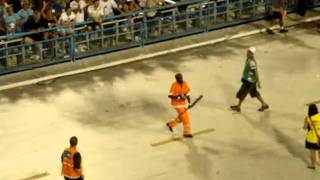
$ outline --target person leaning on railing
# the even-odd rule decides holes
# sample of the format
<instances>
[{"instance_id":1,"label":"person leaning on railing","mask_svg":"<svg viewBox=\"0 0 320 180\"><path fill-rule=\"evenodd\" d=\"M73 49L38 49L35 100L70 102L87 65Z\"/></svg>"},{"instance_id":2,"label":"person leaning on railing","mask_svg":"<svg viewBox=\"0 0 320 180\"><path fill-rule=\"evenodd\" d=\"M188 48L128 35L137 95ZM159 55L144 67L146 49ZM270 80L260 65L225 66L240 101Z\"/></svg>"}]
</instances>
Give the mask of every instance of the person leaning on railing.
<instances>
[{"instance_id":1,"label":"person leaning on railing","mask_svg":"<svg viewBox=\"0 0 320 180\"><path fill-rule=\"evenodd\" d=\"M56 17L53 13L53 9L50 7L48 7L46 2L44 0L43 3L43 7L41 11L42 20L43 18L46 22L48 27L50 28L55 27L58 23L58 21ZM54 30L50 31L49 31L47 35L47 39L56 38L58 36L58 32Z\"/></svg>"},{"instance_id":2,"label":"person leaning on railing","mask_svg":"<svg viewBox=\"0 0 320 180\"><path fill-rule=\"evenodd\" d=\"M42 18L41 19L41 14L39 11L35 11L33 16L28 19L24 26L24 27L23 31L28 32L32 31L34 33L27 35L24 39L25 44L30 44L34 42L35 41L41 41L47 38L47 32L38 32L42 29L48 28L48 25L46 21ZM35 46L36 54L34 58L38 61L41 55L41 46L40 44L36 44Z\"/></svg>"},{"instance_id":3,"label":"person leaning on railing","mask_svg":"<svg viewBox=\"0 0 320 180\"><path fill-rule=\"evenodd\" d=\"M88 16L88 20L90 20L94 22L88 26L88 31L97 30L101 29L101 25L103 16L103 9L101 5L99 0L94 0L92 5L89 5L87 11Z\"/></svg>"},{"instance_id":4,"label":"person leaning on railing","mask_svg":"<svg viewBox=\"0 0 320 180\"><path fill-rule=\"evenodd\" d=\"M61 36L67 36L72 34L73 33L73 29L72 27L76 20L76 16L75 15L70 7L69 7L65 10L63 10L58 22L59 25L58 30L58 34ZM60 53L64 54L70 53L70 48L67 47L71 47L71 43L68 37L68 39L63 40L60 45L60 47L57 52L62 52Z\"/></svg>"},{"instance_id":5,"label":"person leaning on railing","mask_svg":"<svg viewBox=\"0 0 320 180\"><path fill-rule=\"evenodd\" d=\"M60 25L58 33L60 34L58 35L64 36L69 35L73 33L72 25L75 23L76 19L76 17L74 13L70 7L69 7L65 10L63 10L58 22L59 26Z\"/></svg>"},{"instance_id":6,"label":"person leaning on railing","mask_svg":"<svg viewBox=\"0 0 320 180\"><path fill-rule=\"evenodd\" d=\"M158 16L158 14L157 10L149 10L146 15L147 17L148 22L148 26L150 26L150 29L154 34L151 35L156 36L158 35L157 31L157 27L158 21L156 20ZM146 6L144 6L148 9L154 9L158 7L160 7L164 4L164 0L146 0Z\"/></svg>"}]
</instances>

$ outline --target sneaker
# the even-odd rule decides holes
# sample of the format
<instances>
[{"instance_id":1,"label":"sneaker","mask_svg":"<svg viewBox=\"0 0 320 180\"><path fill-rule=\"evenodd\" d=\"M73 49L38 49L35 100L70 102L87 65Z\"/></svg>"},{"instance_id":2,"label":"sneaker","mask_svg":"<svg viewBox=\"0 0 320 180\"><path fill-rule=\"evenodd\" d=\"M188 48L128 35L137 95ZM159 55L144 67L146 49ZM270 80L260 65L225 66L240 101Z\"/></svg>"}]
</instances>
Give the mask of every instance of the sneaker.
<instances>
[{"instance_id":1,"label":"sneaker","mask_svg":"<svg viewBox=\"0 0 320 180\"><path fill-rule=\"evenodd\" d=\"M289 31L285 28L282 29L281 28L279 32L282 33L287 33Z\"/></svg>"},{"instance_id":2,"label":"sneaker","mask_svg":"<svg viewBox=\"0 0 320 180\"><path fill-rule=\"evenodd\" d=\"M191 134L186 134L188 135L182 135L186 138L193 138L193 135Z\"/></svg>"},{"instance_id":3,"label":"sneaker","mask_svg":"<svg viewBox=\"0 0 320 180\"><path fill-rule=\"evenodd\" d=\"M234 111L241 112L241 110L239 106L237 105L233 106L230 106L230 109Z\"/></svg>"},{"instance_id":4,"label":"sneaker","mask_svg":"<svg viewBox=\"0 0 320 180\"><path fill-rule=\"evenodd\" d=\"M307 165L307 168L315 170L317 168L313 165L309 165L308 167Z\"/></svg>"},{"instance_id":5,"label":"sneaker","mask_svg":"<svg viewBox=\"0 0 320 180\"><path fill-rule=\"evenodd\" d=\"M166 125L171 133L172 131L173 133L173 130L171 126L170 127L169 123L166 123Z\"/></svg>"},{"instance_id":6,"label":"sneaker","mask_svg":"<svg viewBox=\"0 0 320 180\"><path fill-rule=\"evenodd\" d=\"M273 30L269 28L267 28L266 31L267 33L272 35L273 34L274 34Z\"/></svg>"},{"instance_id":7,"label":"sneaker","mask_svg":"<svg viewBox=\"0 0 320 180\"><path fill-rule=\"evenodd\" d=\"M260 108L259 107L258 111L262 112L270 107L266 104L264 105Z\"/></svg>"}]
</instances>

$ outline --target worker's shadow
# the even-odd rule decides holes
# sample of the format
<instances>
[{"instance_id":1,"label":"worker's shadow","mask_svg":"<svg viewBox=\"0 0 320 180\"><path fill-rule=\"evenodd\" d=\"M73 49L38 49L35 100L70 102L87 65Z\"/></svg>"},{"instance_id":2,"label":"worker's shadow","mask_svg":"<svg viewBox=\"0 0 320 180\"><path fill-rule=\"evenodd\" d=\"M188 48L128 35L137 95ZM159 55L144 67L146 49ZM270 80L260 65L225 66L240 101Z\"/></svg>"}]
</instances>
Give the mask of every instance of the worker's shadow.
<instances>
[{"instance_id":1,"label":"worker's shadow","mask_svg":"<svg viewBox=\"0 0 320 180\"><path fill-rule=\"evenodd\" d=\"M200 178L205 180L212 179L210 178L210 174L213 170L212 167L212 163L209 158L209 154L204 152L201 152L197 146L195 145L193 140L192 139L185 141L181 141L181 143L187 146L189 150L188 153L185 154L186 159L189 163L188 169L196 176Z\"/></svg>"},{"instance_id":2,"label":"worker's shadow","mask_svg":"<svg viewBox=\"0 0 320 180\"><path fill-rule=\"evenodd\" d=\"M241 116L249 123L254 127L273 139L280 145L286 149L292 156L299 159L307 164L308 164L308 160L307 156L308 156L303 148L297 141L297 140L287 135L280 130L275 127L269 122L271 113L273 113L269 111L267 111L260 114L260 117L258 121L252 118L245 114L241 113Z\"/></svg>"}]
</instances>

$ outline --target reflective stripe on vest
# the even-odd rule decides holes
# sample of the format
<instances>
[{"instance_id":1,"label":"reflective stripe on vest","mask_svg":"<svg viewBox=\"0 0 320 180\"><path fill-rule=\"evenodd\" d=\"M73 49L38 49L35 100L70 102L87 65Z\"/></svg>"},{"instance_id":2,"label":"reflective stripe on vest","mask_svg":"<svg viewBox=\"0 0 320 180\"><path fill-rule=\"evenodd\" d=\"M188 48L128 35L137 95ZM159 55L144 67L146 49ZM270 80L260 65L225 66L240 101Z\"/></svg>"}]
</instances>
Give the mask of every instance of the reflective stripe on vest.
<instances>
[{"instance_id":1,"label":"reflective stripe on vest","mask_svg":"<svg viewBox=\"0 0 320 180\"><path fill-rule=\"evenodd\" d=\"M82 175L80 175L75 171L74 167L74 163L73 158L76 152L78 151L74 148L69 148L65 149L62 156L63 156L62 163L62 175L68 178L73 179L79 178Z\"/></svg>"},{"instance_id":2,"label":"reflective stripe on vest","mask_svg":"<svg viewBox=\"0 0 320 180\"><path fill-rule=\"evenodd\" d=\"M180 95L184 94L182 95L190 96L190 89L187 83L185 81L181 84L177 82L173 83L171 86L169 94L170 95L176 96ZM175 108L183 108L187 107L186 99L171 99L171 105Z\"/></svg>"}]
</instances>

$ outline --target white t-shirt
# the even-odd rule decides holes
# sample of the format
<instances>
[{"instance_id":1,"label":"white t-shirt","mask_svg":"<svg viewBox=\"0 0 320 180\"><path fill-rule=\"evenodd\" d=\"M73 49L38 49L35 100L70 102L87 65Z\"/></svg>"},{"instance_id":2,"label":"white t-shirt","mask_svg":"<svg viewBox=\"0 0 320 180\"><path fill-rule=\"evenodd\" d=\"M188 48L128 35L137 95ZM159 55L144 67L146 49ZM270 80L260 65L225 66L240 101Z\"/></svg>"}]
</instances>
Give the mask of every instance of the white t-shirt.
<instances>
[{"instance_id":1,"label":"white t-shirt","mask_svg":"<svg viewBox=\"0 0 320 180\"><path fill-rule=\"evenodd\" d=\"M65 12L63 12L60 17L59 19L59 23L68 23L76 20L76 17L74 13L73 12L69 15Z\"/></svg>"},{"instance_id":2,"label":"white t-shirt","mask_svg":"<svg viewBox=\"0 0 320 180\"><path fill-rule=\"evenodd\" d=\"M89 6L87 11L89 15L89 17L97 18L101 18L102 17L104 13L103 14L103 9L100 3L99 5L96 9L94 6L95 5L91 5Z\"/></svg>"},{"instance_id":3,"label":"white t-shirt","mask_svg":"<svg viewBox=\"0 0 320 180\"><path fill-rule=\"evenodd\" d=\"M103 8L103 15L106 16L110 16L114 15L113 10L113 9L118 8L118 6L116 2L114 1L116 0L108 0L106 1L100 1L100 3Z\"/></svg>"},{"instance_id":4,"label":"white t-shirt","mask_svg":"<svg viewBox=\"0 0 320 180\"><path fill-rule=\"evenodd\" d=\"M75 14L76 18L76 23L80 23L85 21L84 16L85 16L84 11L80 11Z\"/></svg>"},{"instance_id":5,"label":"white t-shirt","mask_svg":"<svg viewBox=\"0 0 320 180\"><path fill-rule=\"evenodd\" d=\"M147 7L146 6L146 1L148 0L139 0L139 6L143 8Z\"/></svg>"},{"instance_id":6,"label":"white t-shirt","mask_svg":"<svg viewBox=\"0 0 320 180\"><path fill-rule=\"evenodd\" d=\"M71 9L73 10L78 9L79 6L81 10L82 9L83 10L86 6L86 2L84 0L80 0L78 3L77 1L73 0L70 4Z\"/></svg>"}]
</instances>

